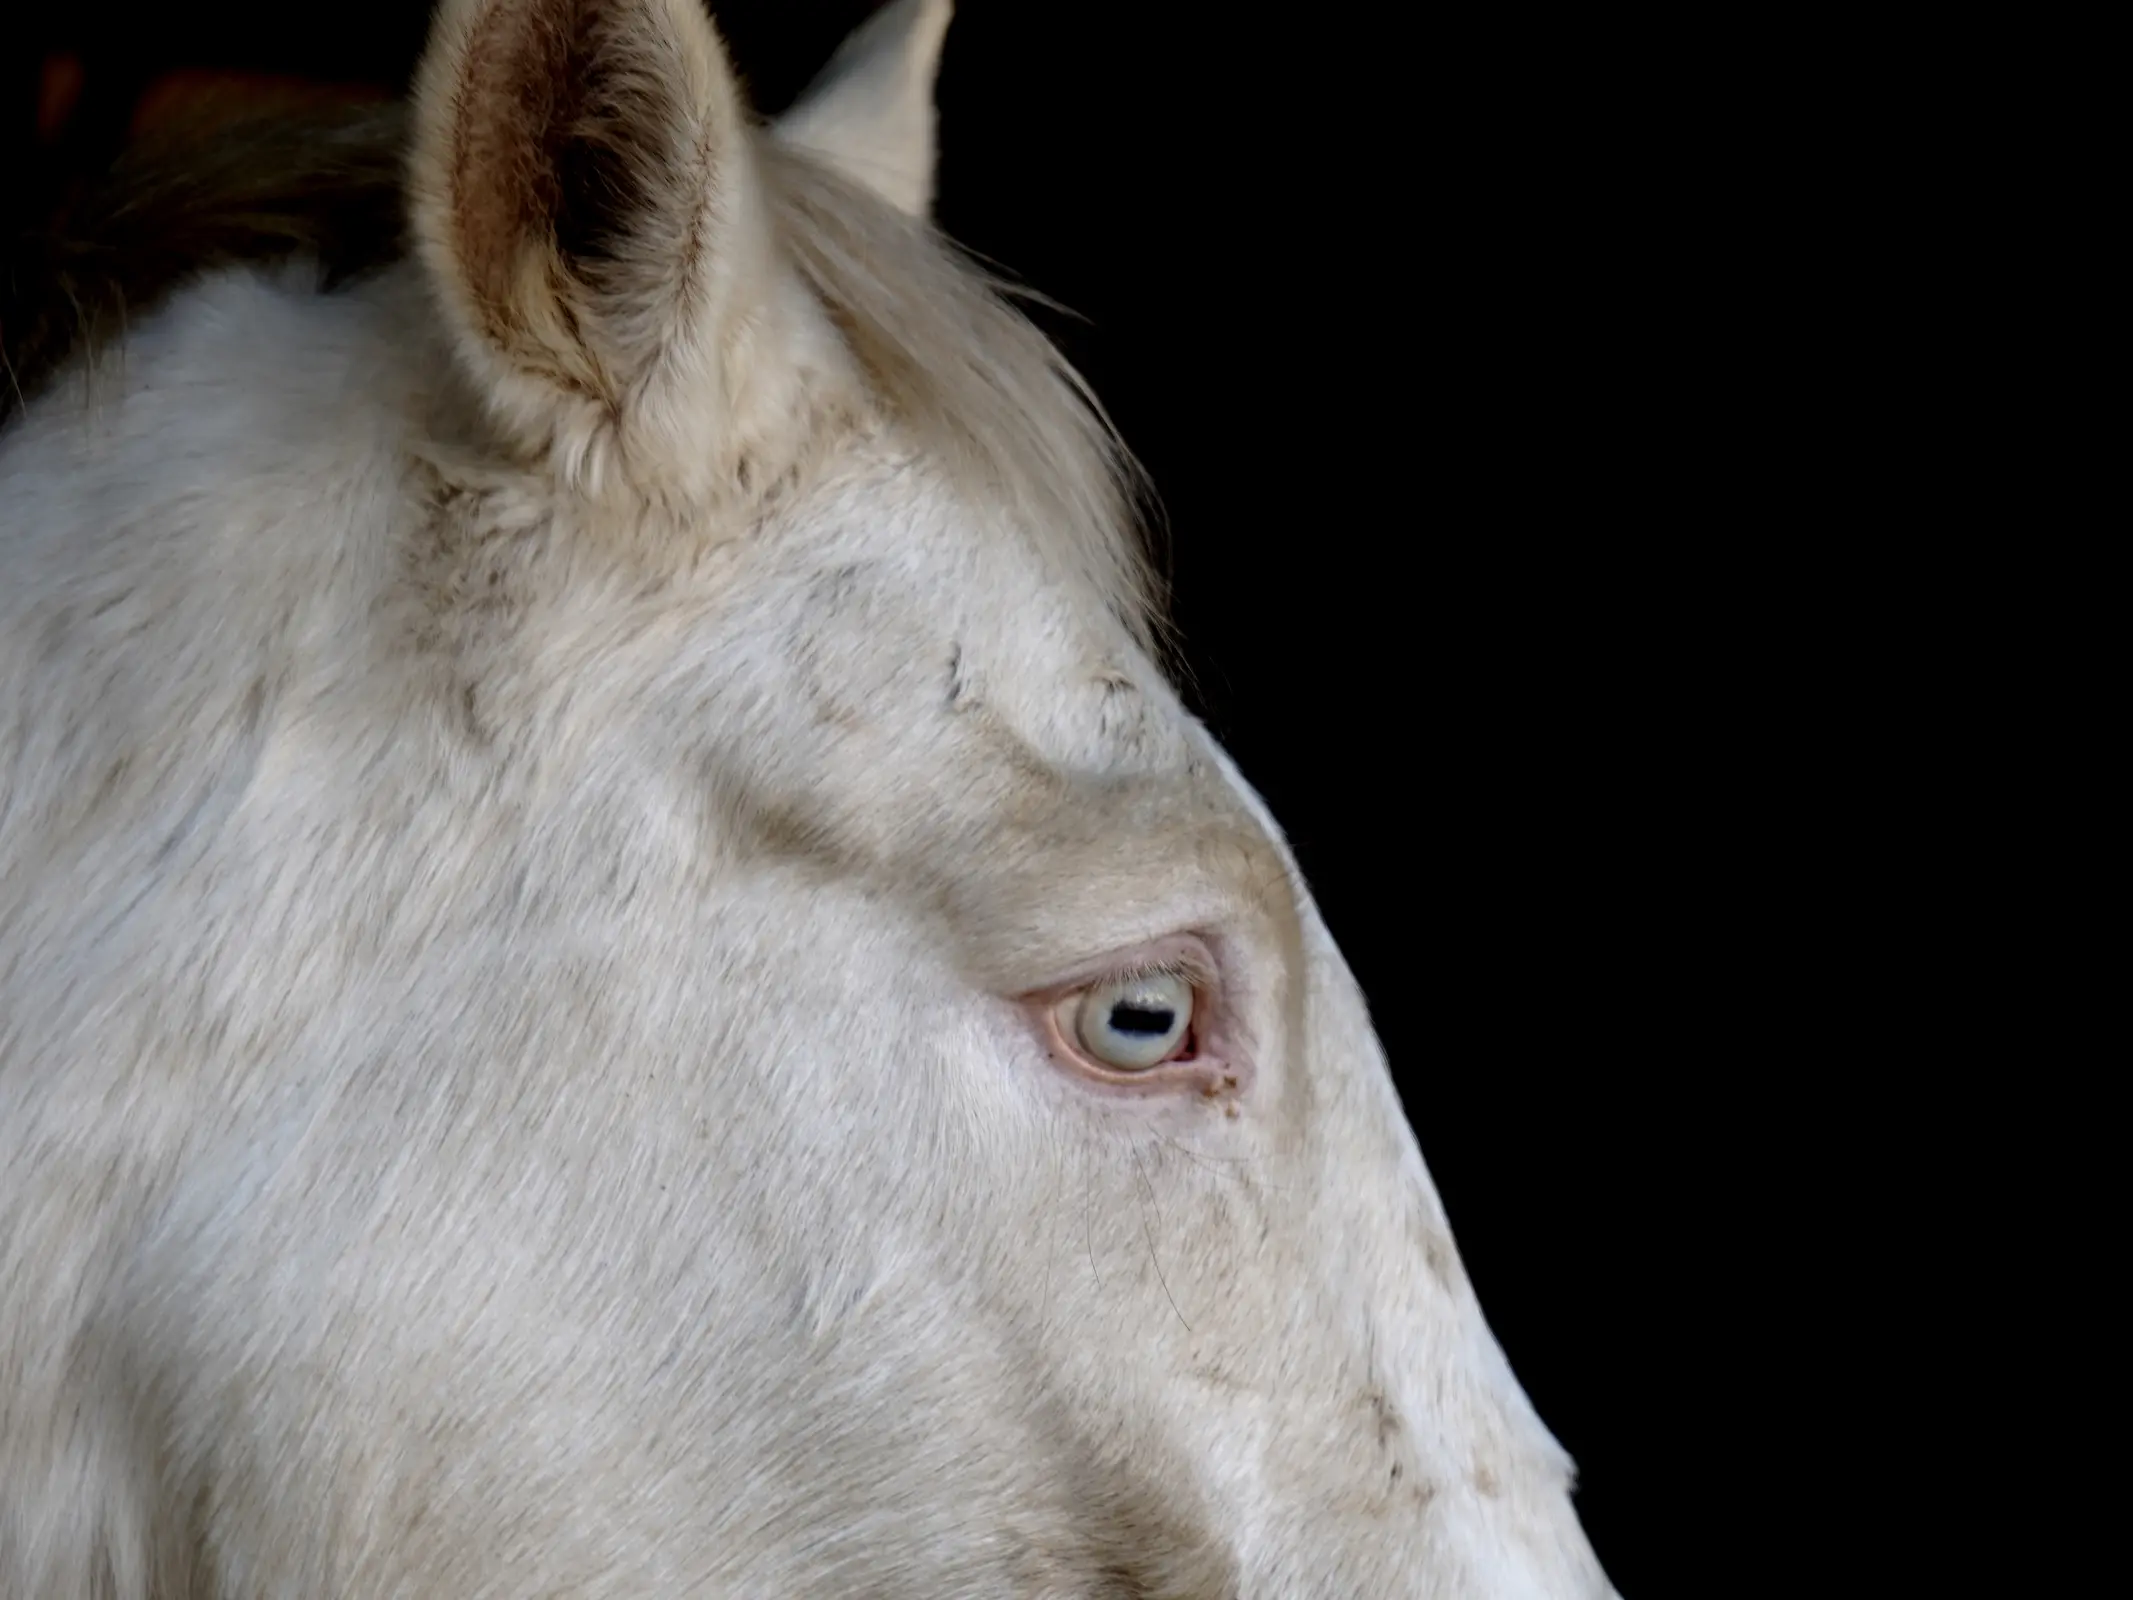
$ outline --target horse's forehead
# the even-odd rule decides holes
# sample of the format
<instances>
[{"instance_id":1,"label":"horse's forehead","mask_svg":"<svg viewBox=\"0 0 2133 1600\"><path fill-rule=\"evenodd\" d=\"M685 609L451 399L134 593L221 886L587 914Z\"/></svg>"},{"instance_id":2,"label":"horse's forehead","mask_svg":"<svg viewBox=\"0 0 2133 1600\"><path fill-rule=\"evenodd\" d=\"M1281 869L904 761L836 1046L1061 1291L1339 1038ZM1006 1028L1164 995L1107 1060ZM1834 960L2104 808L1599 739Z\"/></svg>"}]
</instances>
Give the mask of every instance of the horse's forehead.
<instances>
[{"instance_id":1,"label":"horse's forehead","mask_svg":"<svg viewBox=\"0 0 2133 1600\"><path fill-rule=\"evenodd\" d=\"M806 564L785 616L788 649L810 695L824 694L893 722L982 716L1012 732L1024 755L1069 772L1180 773L1199 755L1189 719L1157 667L1095 594L1049 567L1037 549L922 470L884 479L863 480L814 513L841 525Z\"/></svg>"},{"instance_id":2,"label":"horse's forehead","mask_svg":"<svg viewBox=\"0 0 2133 1600\"><path fill-rule=\"evenodd\" d=\"M774 859L802 856L819 872L864 877L890 891L884 903L917 886L928 919L951 933L969 971L1006 993L1050 979L1062 965L1186 928L1249 920L1287 953L1295 912L1282 890L1290 875L1274 838L1240 795L1155 663L1103 602L984 512L891 481L813 512L816 522L766 551L782 573L741 597L759 649L739 645L709 722L726 826Z\"/></svg>"}]
</instances>

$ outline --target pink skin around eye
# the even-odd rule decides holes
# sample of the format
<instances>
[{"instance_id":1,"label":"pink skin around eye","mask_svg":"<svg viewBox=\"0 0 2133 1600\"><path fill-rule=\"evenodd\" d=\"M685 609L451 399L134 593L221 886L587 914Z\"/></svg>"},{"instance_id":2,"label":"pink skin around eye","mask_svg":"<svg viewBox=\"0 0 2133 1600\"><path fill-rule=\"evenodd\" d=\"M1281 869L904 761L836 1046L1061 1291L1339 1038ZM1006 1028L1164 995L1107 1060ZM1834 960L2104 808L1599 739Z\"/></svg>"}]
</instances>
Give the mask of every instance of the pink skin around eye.
<instances>
[{"instance_id":1,"label":"pink skin around eye","mask_svg":"<svg viewBox=\"0 0 2133 1600\"><path fill-rule=\"evenodd\" d=\"M1228 1058L1224 1006L1217 962L1205 943L1193 935L1179 934L1104 957L1065 980L1022 997L1054 1061L1076 1078L1114 1093L1130 1095L1197 1095L1210 1100L1232 1097L1238 1092L1242 1075ZM1179 1054L1146 1069L1122 1069L1094 1060L1075 1038L1071 1025L1062 1026L1062 1002L1116 977L1153 968L1175 970L1193 985L1194 1019Z\"/></svg>"}]
</instances>

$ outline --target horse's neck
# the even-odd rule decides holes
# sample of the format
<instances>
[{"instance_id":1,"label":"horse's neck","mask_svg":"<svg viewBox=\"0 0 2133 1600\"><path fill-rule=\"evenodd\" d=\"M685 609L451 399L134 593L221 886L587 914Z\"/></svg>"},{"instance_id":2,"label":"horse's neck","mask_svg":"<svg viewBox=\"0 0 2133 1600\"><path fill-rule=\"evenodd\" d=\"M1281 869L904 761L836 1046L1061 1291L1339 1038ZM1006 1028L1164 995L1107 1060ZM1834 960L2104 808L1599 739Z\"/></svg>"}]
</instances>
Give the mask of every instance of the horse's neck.
<instances>
[{"instance_id":1,"label":"horse's neck","mask_svg":"<svg viewBox=\"0 0 2133 1600\"><path fill-rule=\"evenodd\" d=\"M430 388L414 281L400 274L327 298L296 276L230 272L194 284L32 405L0 439L0 714L10 736L0 739L0 913L80 902L37 893L94 860L94 877L147 874L174 836L193 827L258 731L265 704L286 685L305 645L340 635L378 589L393 527L410 492L405 434Z\"/></svg>"},{"instance_id":2,"label":"horse's neck","mask_svg":"<svg viewBox=\"0 0 2133 1600\"><path fill-rule=\"evenodd\" d=\"M196 581L222 594L269 589L275 569L339 556L351 523L378 514L415 409L443 376L413 278L402 269L339 295L323 296L293 268L285 274L232 270L197 281L131 330L123 342L78 365L0 439L0 479L7 508L0 535L10 569L0 608L48 610L91 588Z\"/></svg>"}]
</instances>

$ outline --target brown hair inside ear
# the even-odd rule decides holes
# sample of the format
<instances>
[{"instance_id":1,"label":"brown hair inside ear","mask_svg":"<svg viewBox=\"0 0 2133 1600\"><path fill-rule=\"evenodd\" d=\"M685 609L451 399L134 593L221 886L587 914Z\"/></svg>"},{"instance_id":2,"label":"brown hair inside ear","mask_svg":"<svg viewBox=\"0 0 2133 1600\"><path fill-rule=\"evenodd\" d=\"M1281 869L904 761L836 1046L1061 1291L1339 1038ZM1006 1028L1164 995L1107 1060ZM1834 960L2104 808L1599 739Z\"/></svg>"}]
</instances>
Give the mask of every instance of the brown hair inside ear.
<instances>
[{"instance_id":1,"label":"brown hair inside ear","mask_svg":"<svg viewBox=\"0 0 2133 1600\"><path fill-rule=\"evenodd\" d=\"M455 241L468 285L495 335L516 331L521 320L513 304L523 250L549 255L567 273L600 288L607 271L655 243L651 238L659 177L687 167L674 137L697 120L696 109L673 102L675 76L651 56L667 46L656 30L629 26L639 7L624 0L540 0L534 5L493 7L468 42L452 137L451 200Z\"/></svg>"}]
</instances>

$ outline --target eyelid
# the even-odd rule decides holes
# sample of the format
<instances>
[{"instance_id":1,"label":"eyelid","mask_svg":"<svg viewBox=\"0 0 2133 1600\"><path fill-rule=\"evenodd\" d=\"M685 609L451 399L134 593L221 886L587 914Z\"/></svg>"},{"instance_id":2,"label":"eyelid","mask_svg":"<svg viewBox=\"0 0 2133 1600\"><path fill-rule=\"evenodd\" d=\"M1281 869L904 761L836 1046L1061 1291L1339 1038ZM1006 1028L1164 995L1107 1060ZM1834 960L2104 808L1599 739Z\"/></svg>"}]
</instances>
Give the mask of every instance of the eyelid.
<instances>
[{"instance_id":1,"label":"eyelid","mask_svg":"<svg viewBox=\"0 0 2133 1600\"><path fill-rule=\"evenodd\" d=\"M1053 1004L1073 994L1101 985L1159 975L1180 977L1193 987L1197 996L1217 997L1222 989L1221 973L1208 946L1195 934L1176 934L1075 967L1069 976L1026 993L1024 1000Z\"/></svg>"},{"instance_id":2,"label":"eyelid","mask_svg":"<svg viewBox=\"0 0 2133 1600\"><path fill-rule=\"evenodd\" d=\"M1154 978L1169 977L1182 980L1198 994L1214 988L1217 980L1202 964L1186 958L1130 963L1077 984L1064 992L1070 994L1116 984L1127 984Z\"/></svg>"}]
</instances>

